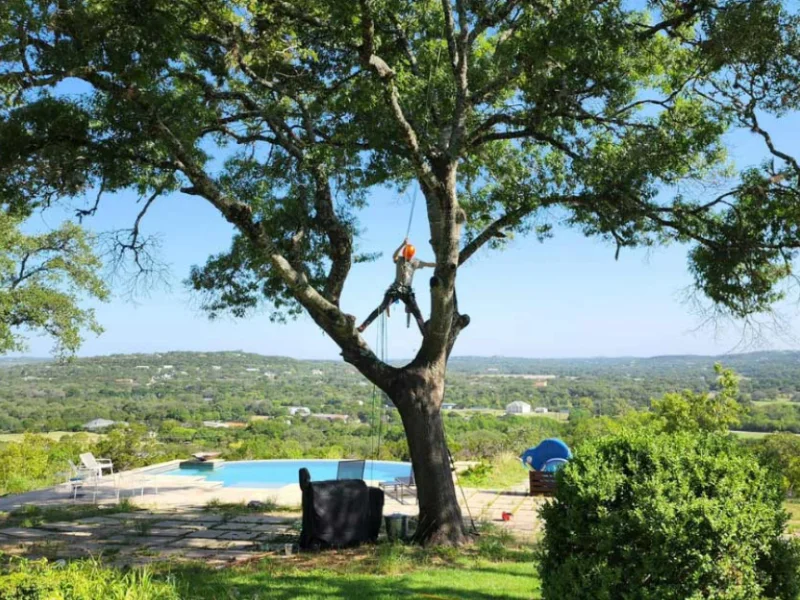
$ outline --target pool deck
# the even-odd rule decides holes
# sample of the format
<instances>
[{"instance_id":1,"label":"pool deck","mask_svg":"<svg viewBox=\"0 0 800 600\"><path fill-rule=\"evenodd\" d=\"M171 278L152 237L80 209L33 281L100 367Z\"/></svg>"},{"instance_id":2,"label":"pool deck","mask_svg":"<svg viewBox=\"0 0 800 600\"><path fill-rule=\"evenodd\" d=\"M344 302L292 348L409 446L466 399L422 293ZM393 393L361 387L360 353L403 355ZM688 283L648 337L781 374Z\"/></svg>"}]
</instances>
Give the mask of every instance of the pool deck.
<instances>
[{"instance_id":1,"label":"pool deck","mask_svg":"<svg viewBox=\"0 0 800 600\"><path fill-rule=\"evenodd\" d=\"M56 558L93 555L111 549L127 564L149 561L152 557L215 560L226 562L242 560L277 551L271 542L278 541L278 551L282 551L287 541L296 540L301 500L300 485L292 484L273 489L226 488L219 482L210 482L201 477L159 475L151 474L152 470L166 470L180 461L125 472L102 478L95 490L91 487L74 499L65 485L19 495L0 498L0 511L9 512L28 506L64 506L82 504L114 505L124 498L142 511L137 513L104 516L67 523L44 524L33 528L14 527L0 528L0 553L50 556ZM538 510L544 500L528 496L526 484L506 490L481 490L465 488L464 495L458 494L465 521L469 525L470 514L476 522L491 522L507 530L523 541L534 541L541 526ZM276 514L260 514L221 519L203 509L213 501L228 504L243 504L254 500L274 502L285 509ZM416 499L407 497L403 503L388 493L385 498L384 514L417 515ZM134 521L147 519L150 529L145 533ZM513 514L509 521L502 521L502 512ZM258 529L259 535L250 535L252 527Z\"/></svg>"}]
</instances>

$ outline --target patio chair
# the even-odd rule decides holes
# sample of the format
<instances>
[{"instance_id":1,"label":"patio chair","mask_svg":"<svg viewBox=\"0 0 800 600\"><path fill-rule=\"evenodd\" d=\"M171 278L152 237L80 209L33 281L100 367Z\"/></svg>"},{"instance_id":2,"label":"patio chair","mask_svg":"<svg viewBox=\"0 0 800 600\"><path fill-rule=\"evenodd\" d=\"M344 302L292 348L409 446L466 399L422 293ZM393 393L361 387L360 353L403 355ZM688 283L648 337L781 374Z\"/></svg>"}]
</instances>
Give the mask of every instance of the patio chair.
<instances>
[{"instance_id":1,"label":"patio chair","mask_svg":"<svg viewBox=\"0 0 800 600\"><path fill-rule=\"evenodd\" d=\"M152 477L142 474L132 476L131 484L132 482L131 490L133 495L138 488L140 496L145 496L145 488L150 488L155 495L159 495L159 480L157 475Z\"/></svg>"},{"instance_id":2,"label":"patio chair","mask_svg":"<svg viewBox=\"0 0 800 600\"><path fill-rule=\"evenodd\" d=\"M343 461L339 461L337 471L337 480L363 480L365 468L365 460L345 460Z\"/></svg>"},{"instance_id":3,"label":"patio chair","mask_svg":"<svg viewBox=\"0 0 800 600\"><path fill-rule=\"evenodd\" d=\"M80 454L81 461L84 468L94 470L97 472L98 477L102 477L104 469L108 469L111 475L114 473L113 468L113 464L110 459L102 458L95 458L91 452Z\"/></svg>"},{"instance_id":4,"label":"patio chair","mask_svg":"<svg viewBox=\"0 0 800 600\"><path fill-rule=\"evenodd\" d=\"M379 487L389 494L389 489L393 489L395 499L402 504L405 504L405 493L409 492L415 500L417 499L416 492L416 485L413 467L410 471L410 475L406 477L397 477L393 482L383 482L379 483Z\"/></svg>"},{"instance_id":5,"label":"patio chair","mask_svg":"<svg viewBox=\"0 0 800 600\"><path fill-rule=\"evenodd\" d=\"M93 501L96 501L98 490L98 483L99 477L96 469L89 469L77 466L70 459L69 463L70 467L70 471L67 475L66 485L68 486L74 501L77 497L78 491L87 487L91 486L93 490Z\"/></svg>"}]
</instances>

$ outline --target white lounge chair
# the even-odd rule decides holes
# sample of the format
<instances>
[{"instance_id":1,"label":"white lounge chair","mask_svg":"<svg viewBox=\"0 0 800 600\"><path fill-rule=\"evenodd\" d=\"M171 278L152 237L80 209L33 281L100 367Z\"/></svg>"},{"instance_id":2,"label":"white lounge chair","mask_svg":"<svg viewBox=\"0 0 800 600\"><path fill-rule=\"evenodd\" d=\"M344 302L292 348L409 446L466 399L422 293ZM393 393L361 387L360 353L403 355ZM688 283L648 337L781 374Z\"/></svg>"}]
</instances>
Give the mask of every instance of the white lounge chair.
<instances>
[{"instance_id":1,"label":"white lounge chair","mask_svg":"<svg viewBox=\"0 0 800 600\"><path fill-rule=\"evenodd\" d=\"M114 473L112 461L110 459L100 458L95 458L92 453L84 453L79 455L84 468L96 471L98 478L102 477L103 473L103 470L108 469L110 474Z\"/></svg>"},{"instance_id":2,"label":"white lounge chair","mask_svg":"<svg viewBox=\"0 0 800 600\"><path fill-rule=\"evenodd\" d=\"M77 466L71 461L69 461L70 471L67 476L66 484L72 494L73 500L77 499L78 490L91 486L93 490L93 501L96 501L98 490L98 482L99 476L96 469L89 469Z\"/></svg>"}]
</instances>

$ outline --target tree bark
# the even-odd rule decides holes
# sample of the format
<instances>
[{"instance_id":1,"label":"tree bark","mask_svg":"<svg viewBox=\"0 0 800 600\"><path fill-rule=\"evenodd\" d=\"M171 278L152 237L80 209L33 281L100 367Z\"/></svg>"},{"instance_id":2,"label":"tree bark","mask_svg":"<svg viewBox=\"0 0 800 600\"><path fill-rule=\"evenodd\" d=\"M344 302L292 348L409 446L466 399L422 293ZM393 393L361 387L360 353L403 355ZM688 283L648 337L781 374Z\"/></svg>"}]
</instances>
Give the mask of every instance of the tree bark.
<instances>
[{"instance_id":1,"label":"tree bark","mask_svg":"<svg viewBox=\"0 0 800 600\"><path fill-rule=\"evenodd\" d=\"M453 479L441 413L441 405L444 394L444 368L409 366L386 392L399 410L407 439L416 483L419 506L419 519L414 541L425 544L459 545L467 541L467 537Z\"/></svg>"}]
</instances>

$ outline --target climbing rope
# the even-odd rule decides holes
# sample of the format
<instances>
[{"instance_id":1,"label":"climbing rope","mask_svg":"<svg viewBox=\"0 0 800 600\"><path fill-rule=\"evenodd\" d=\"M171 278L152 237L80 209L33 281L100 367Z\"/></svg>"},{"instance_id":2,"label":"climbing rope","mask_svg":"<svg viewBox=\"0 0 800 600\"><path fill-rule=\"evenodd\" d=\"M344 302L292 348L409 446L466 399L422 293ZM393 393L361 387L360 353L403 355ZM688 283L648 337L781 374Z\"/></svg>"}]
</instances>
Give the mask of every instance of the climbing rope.
<instances>
[{"instance_id":1,"label":"climbing rope","mask_svg":"<svg viewBox=\"0 0 800 600\"><path fill-rule=\"evenodd\" d=\"M472 533L475 535L480 535L475 524L475 522L469 506L465 492L460 480L451 451L450 451L449 446L447 449L451 467L456 479L456 483L461 491L463 501L471 523Z\"/></svg>"},{"instance_id":2,"label":"climbing rope","mask_svg":"<svg viewBox=\"0 0 800 600\"><path fill-rule=\"evenodd\" d=\"M385 394L381 391L379 395L377 385L373 384L372 399L372 422L370 436L370 455L372 459L370 465L370 479L374 481L374 467L375 461L379 458L382 445L382 430L384 410L384 402ZM384 310L379 320L376 344L376 348L379 358L386 363L388 356L388 339L387 318Z\"/></svg>"},{"instance_id":3,"label":"climbing rope","mask_svg":"<svg viewBox=\"0 0 800 600\"><path fill-rule=\"evenodd\" d=\"M411 208L405 238L406 240L409 237L412 224L413 218L417 197L417 186L415 186L413 192Z\"/></svg>"}]
</instances>

